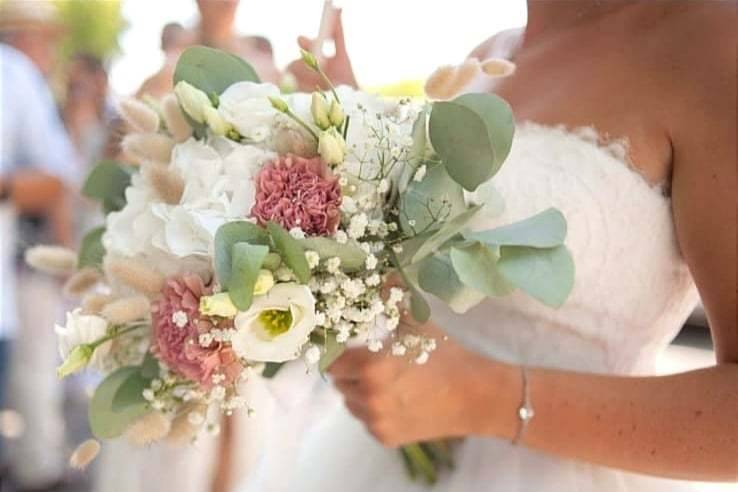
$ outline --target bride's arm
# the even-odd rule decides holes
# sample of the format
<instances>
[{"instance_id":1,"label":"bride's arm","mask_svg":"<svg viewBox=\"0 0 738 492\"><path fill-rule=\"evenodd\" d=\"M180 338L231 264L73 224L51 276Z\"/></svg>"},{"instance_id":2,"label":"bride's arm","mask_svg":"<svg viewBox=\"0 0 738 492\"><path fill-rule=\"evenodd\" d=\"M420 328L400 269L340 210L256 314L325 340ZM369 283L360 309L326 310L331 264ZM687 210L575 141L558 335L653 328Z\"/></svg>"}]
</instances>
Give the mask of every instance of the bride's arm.
<instances>
[{"instance_id":1,"label":"bride's arm","mask_svg":"<svg viewBox=\"0 0 738 492\"><path fill-rule=\"evenodd\" d=\"M711 74L702 92L689 83L681 105L665 118L678 124L669 130L674 142L673 207L680 245L699 288L709 318L718 358L716 367L674 375L657 377L624 377L542 369L528 369L530 396L536 412L521 444L563 457L647 474L694 480L738 481L738 330L736 326L736 167L735 74L727 63L722 70L698 70L694 72ZM523 394L520 368L485 359L447 340L424 366L411 365L392 357L378 357L363 350L348 351L331 369L349 408L381 442L391 446L448 436L487 435L512 440L520 425L516 415ZM701 122L687 116L699 113Z\"/></svg>"}]
</instances>

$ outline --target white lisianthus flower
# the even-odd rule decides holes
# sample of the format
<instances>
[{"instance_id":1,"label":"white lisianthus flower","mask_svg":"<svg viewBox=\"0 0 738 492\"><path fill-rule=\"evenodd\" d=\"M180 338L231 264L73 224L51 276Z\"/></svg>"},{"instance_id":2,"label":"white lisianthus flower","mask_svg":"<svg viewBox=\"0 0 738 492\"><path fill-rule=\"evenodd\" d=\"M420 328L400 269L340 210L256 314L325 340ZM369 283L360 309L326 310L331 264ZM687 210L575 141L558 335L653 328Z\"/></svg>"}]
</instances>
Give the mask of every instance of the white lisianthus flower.
<instances>
[{"instance_id":1,"label":"white lisianthus flower","mask_svg":"<svg viewBox=\"0 0 738 492\"><path fill-rule=\"evenodd\" d=\"M279 88L272 84L263 84L251 82L240 82L230 86L220 97L218 109L224 120L232 125L241 135L254 142L261 142L269 136L272 128L275 115L279 113L272 105L268 97L280 96Z\"/></svg>"},{"instance_id":2,"label":"white lisianthus flower","mask_svg":"<svg viewBox=\"0 0 738 492\"><path fill-rule=\"evenodd\" d=\"M294 283L276 284L266 295L255 297L248 311L239 313L234 320L236 332L231 339L233 349L238 356L251 361L264 362L284 362L298 358L302 348L316 324L315 300L308 287Z\"/></svg>"},{"instance_id":3,"label":"white lisianthus flower","mask_svg":"<svg viewBox=\"0 0 738 492\"><path fill-rule=\"evenodd\" d=\"M205 108L212 107L212 103L205 93L185 81L180 81L175 86L174 91L181 106L188 115L196 122L201 123L205 123Z\"/></svg>"},{"instance_id":4,"label":"white lisianthus flower","mask_svg":"<svg viewBox=\"0 0 738 492\"><path fill-rule=\"evenodd\" d=\"M107 320L97 315L83 315L80 307L67 313L65 326L55 325L55 332L57 336L59 351L62 359L66 361L77 347L93 343L106 335L108 324ZM77 366L70 373L83 368L87 363L97 368L102 368L102 362L109 352L111 347L111 342L106 342L96 348L86 360L79 360ZM79 348L75 353L79 353Z\"/></svg>"}]
</instances>

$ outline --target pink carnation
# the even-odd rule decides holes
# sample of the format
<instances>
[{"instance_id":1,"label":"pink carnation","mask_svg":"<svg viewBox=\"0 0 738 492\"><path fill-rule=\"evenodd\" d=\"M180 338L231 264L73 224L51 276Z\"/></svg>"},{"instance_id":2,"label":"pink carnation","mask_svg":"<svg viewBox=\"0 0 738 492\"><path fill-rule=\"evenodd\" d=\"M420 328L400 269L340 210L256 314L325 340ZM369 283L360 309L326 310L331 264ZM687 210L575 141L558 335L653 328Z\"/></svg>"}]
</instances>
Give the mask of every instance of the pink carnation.
<instances>
[{"instance_id":1,"label":"pink carnation","mask_svg":"<svg viewBox=\"0 0 738 492\"><path fill-rule=\"evenodd\" d=\"M278 223L288 230L298 226L308 235L326 235L334 233L340 221L341 192L337 177L333 176L324 163L318 157L309 159L288 154L264 166L256 178L256 199L250 214L262 225L270 221Z\"/></svg>"},{"instance_id":2,"label":"pink carnation","mask_svg":"<svg viewBox=\"0 0 738 492\"><path fill-rule=\"evenodd\" d=\"M231 348L220 342L212 341L208 347L203 347L199 342L199 336L209 332L215 328L230 328L232 324L230 320L216 326L210 319L201 316L199 312L200 297L211 294L212 289L204 285L203 281L198 275L187 274L168 279L159 298L152 304L152 326L153 330L152 353L173 371L186 378L198 382L205 389L209 389L213 384L212 375L223 375L225 379L222 384L232 384L241 372L242 366Z\"/></svg>"}]
</instances>

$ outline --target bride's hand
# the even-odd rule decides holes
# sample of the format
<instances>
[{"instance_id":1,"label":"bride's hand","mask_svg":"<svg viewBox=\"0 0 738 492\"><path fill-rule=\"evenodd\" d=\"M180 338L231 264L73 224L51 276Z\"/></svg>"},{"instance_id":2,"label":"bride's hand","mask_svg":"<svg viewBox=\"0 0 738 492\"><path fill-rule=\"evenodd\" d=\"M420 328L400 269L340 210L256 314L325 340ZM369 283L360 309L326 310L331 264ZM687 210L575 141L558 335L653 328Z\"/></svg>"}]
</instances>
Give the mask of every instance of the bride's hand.
<instances>
[{"instance_id":1,"label":"bride's hand","mask_svg":"<svg viewBox=\"0 0 738 492\"><path fill-rule=\"evenodd\" d=\"M342 85L348 85L352 87L358 87L349 56L346 49L340 10L334 17L333 33L332 37L335 45L335 56L321 58L320 64L323 71L335 86ZM324 82L316 72L306 66L301 58L290 63L286 70L296 78L298 90L305 92L313 91L317 88L327 89ZM313 51L313 40L300 35L298 42L300 47L308 51Z\"/></svg>"},{"instance_id":2,"label":"bride's hand","mask_svg":"<svg viewBox=\"0 0 738 492\"><path fill-rule=\"evenodd\" d=\"M515 423L514 414L516 406L515 397L516 372L512 367L487 359L467 350L449 339L444 339L443 333L431 322L420 327L424 335L436 337L438 346L426 364L418 365L408 358L393 356L386 353L373 353L364 348L348 349L329 369L337 388L343 394L348 410L364 423L367 428L380 442L391 448L420 441L482 433L509 437L514 431ZM489 404L490 393L495 393L494 405Z\"/></svg>"}]
</instances>

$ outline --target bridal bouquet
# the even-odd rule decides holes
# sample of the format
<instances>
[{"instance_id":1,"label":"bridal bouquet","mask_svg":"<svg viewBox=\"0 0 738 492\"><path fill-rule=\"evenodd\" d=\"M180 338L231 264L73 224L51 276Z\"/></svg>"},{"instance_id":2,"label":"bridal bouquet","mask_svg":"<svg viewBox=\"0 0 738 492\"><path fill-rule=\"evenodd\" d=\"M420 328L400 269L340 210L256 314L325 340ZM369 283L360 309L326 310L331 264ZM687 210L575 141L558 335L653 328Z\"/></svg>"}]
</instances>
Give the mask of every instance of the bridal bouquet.
<instances>
[{"instance_id":1,"label":"bridal bouquet","mask_svg":"<svg viewBox=\"0 0 738 492\"><path fill-rule=\"evenodd\" d=\"M497 214L503 206L490 181L510 151L515 126L508 104L492 94L472 94L433 103L383 98L343 87L310 94L283 94L272 84L260 83L251 67L239 58L210 48L196 47L184 52L174 73L175 92L157 104L126 100L120 109L133 131L124 139L124 150L138 162L136 166L107 161L93 169L84 186L84 194L100 201L107 214L105 226L91 231L84 239L66 290L83 296L81 306L67 315L66 325L56 327L62 358L58 373L63 377L90 366L106 375L90 400L89 421L95 437L107 439L123 435L140 444L164 438L188 442L202 430L217 432L220 415L249 407L240 391L252 376L273 374L281 363L301 359L308 368L324 371L349 341L423 364L436 346L436 341L408 331L399 322L406 305L416 320L425 322L431 314L424 295L433 294L460 313L490 296L502 296L519 289L553 307L563 303L573 284L573 263L564 245L566 221L554 208L520 222L481 232L470 227L478 213ZM400 275L404 287L383 288L388 275ZM316 57L303 51L303 61L324 76ZM30 253L30 263L43 263L43 249Z\"/></svg>"}]
</instances>

